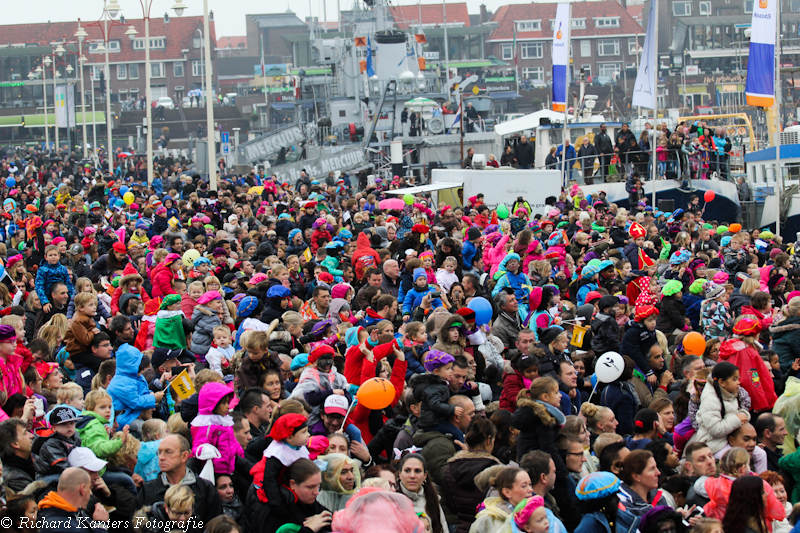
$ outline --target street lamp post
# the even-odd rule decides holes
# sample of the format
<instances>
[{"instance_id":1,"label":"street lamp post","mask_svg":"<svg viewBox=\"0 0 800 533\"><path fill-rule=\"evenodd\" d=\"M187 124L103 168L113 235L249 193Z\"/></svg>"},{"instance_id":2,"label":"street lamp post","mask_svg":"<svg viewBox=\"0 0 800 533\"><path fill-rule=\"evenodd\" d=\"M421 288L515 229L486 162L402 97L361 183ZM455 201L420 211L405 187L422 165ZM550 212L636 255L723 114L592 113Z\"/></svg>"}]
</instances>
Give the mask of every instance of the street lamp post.
<instances>
[{"instance_id":1,"label":"street lamp post","mask_svg":"<svg viewBox=\"0 0 800 533\"><path fill-rule=\"evenodd\" d=\"M86 60L85 56L83 54L83 44L85 39L88 35L87 33L80 24L80 19L78 19L79 25L78 29L74 35L78 42L78 51L79 55L78 62L78 66L80 70L81 94L82 124L82 133L83 159L88 159L87 140L86 117L85 89L84 84L84 64ZM92 119L94 122L94 114Z\"/></svg>"},{"instance_id":2,"label":"street lamp post","mask_svg":"<svg viewBox=\"0 0 800 533\"><path fill-rule=\"evenodd\" d=\"M52 63L53 77L53 93L54 105L55 137L55 143L56 151L60 150L60 143L58 123L57 116L57 110L56 85L57 79L60 75L56 69L56 62L52 58L48 56L45 61L46 61L46 65L50 66Z\"/></svg>"},{"instance_id":3,"label":"street lamp post","mask_svg":"<svg viewBox=\"0 0 800 533\"><path fill-rule=\"evenodd\" d=\"M152 183L154 178L153 151L152 114L151 99L151 89L150 40L149 25L151 9L153 0L139 0L142 8L145 27L145 100L146 111L147 141L146 153L147 155L147 175L148 183ZM177 16L181 16L186 7L182 0L175 0L175 4L172 7ZM125 34L133 41L138 33L138 32L132 24ZM116 11L119 12L118 0L110 0L110 4L116 5Z\"/></svg>"},{"instance_id":4,"label":"street lamp post","mask_svg":"<svg viewBox=\"0 0 800 533\"><path fill-rule=\"evenodd\" d=\"M117 0L104 0L103 12L101 17L98 21L87 25L98 27L101 31L103 39L102 44L97 47L96 52L104 52L105 93L106 95L106 116L108 145L107 149L108 167L108 172L113 173L114 161L113 136L113 118L111 106L110 77L111 77L109 63L110 31L115 26L121 26L123 25L115 20L121 9ZM94 92L92 96L94 104Z\"/></svg>"},{"instance_id":5,"label":"street lamp post","mask_svg":"<svg viewBox=\"0 0 800 533\"><path fill-rule=\"evenodd\" d=\"M206 91L206 103L207 109L206 113L208 137L208 146L207 150L209 170L209 184L210 190L217 191L216 167L215 162L215 146L213 133L214 129L214 125L212 91L212 73L211 58L210 35L210 28L208 0L203 0L204 10L204 34L206 38L204 40L204 68Z\"/></svg>"},{"instance_id":6,"label":"street lamp post","mask_svg":"<svg viewBox=\"0 0 800 533\"><path fill-rule=\"evenodd\" d=\"M45 63L45 68L42 68L42 65L38 65L34 71L38 75L42 76L43 99L44 115L44 120L45 140L46 150L49 150L50 146L49 135L48 121L47 104L46 92L47 88L46 83L46 74L47 70ZM44 60L50 58L43 57L43 63L45 62Z\"/></svg>"}]
</instances>

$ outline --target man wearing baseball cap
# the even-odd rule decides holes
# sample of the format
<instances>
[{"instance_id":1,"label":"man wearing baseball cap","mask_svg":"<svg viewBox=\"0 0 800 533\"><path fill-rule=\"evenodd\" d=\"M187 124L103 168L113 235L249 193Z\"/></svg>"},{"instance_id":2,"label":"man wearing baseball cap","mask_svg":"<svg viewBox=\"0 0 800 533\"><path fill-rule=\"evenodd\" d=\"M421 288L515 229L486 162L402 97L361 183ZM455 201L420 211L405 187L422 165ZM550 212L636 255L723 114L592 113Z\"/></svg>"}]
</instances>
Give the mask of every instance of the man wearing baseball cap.
<instances>
[{"instance_id":1,"label":"man wearing baseball cap","mask_svg":"<svg viewBox=\"0 0 800 533\"><path fill-rule=\"evenodd\" d=\"M326 436L341 430L346 415L351 404L346 397L342 395L332 394L326 398L322 409L320 413L321 420L309 427L311 435L321 435Z\"/></svg>"}]
</instances>

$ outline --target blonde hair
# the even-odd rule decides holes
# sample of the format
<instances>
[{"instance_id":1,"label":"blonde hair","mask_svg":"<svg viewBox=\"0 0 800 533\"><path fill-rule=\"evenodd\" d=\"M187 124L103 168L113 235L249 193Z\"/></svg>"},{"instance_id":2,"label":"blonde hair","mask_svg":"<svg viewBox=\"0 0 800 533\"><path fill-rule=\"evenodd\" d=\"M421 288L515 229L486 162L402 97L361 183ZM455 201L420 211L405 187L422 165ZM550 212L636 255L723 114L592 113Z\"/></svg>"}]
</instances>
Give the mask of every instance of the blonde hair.
<instances>
[{"instance_id":1,"label":"blonde hair","mask_svg":"<svg viewBox=\"0 0 800 533\"><path fill-rule=\"evenodd\" d=\"M616 433L604 433L599 435L595 441L593 448L596 457L600 456L604 448L610 444L617 442L623 441L623 437Z\"/></svg>"},{"instance_id":2,"label":"blonde hair","mask_svg":"<svg viewBox=\"0 0 800 533\"><path fill-rule=\"evenodd\" d=\"M167 423L162 420L157 418L153 418L144 422L141 431L142 437L144 442L148 442L162 439L168 434Z\"/></svg>"},{"instance_id":3,"label":"blonde hair","mask_svg":"<svg viewBox=\"0 0 800 533\"><path fill-rule=\"evenodd\" d=\"M227 335L229 338L231 335L231 329L226 326L221 325L213 328L212 333L212 337L214 337L218 335Z\"/></svg>"},{"instance_id":4,"label":"blonde hair","mask_svg":"<svg viewBox=\"0 0 800 533\"><path fill-rule=\"evenodd\" d=\"M237 308L235 303L231 300L223 300L223 301L226 306L231 318L235 320L237 317Z\"/></svg>"},{"instance_id":5,"label":"blonde hair","mask_svg":"<svg viewBox=\"0 0 800 533\"><path fill-rule=\"evenodd\" d=\"M287 311L282 315L281 319L286 325L293 326L301 326L304 324L304 320L299 312L293 311Z\"/></svg>"},{"instance_id":6,"label":"blonde hair","mask_svg":"<svg viewBox=\"0 0 800 533\"><path fill-rule=\"evenodd\" d=\"M742 283L740 289L740 293L751 296L755 292L760 289L760 285L759 281L753 278L746 278Z\"/></svg>"},{"instance_id":7,"label":"blonde hair","mask_svg":"<svg viewBox=\"0 0 800 533\"><path fill-rule=\"evenodd\" d=\"M612 412L612 410L604 406L600 406L587 402L582 404L580 410L585 419L590 430L597 433L598 425L607 414L608 412Z\"/></svg>"},{"instance_id":8,"label":"blonde hair","mask_svg":"<svg viewBox=\"0 0 800 533\"><path fill-rule=\"evenodd\" d=\"M208 285L211 283L215 283L221 286L221 283L219 279L215 276L208 276L202 281L205 285L205 290L208 291Z\"/></svg>"},{"instance_id":9,"label":"blonde hair","mask_svg":"<svg viewBox=\"0 0 800 533\"><path fill-rule=\"evenodd\" d=\"M52 325L46 325L41 327L38 333L38 337L46 341L49 347L50 353L46 355L52 356L61 341L63 341L63 337L58 326Z\"/></svg>"},{"instance_id":10,"label":"blonde hair","mask_svg":"<svg viewBox=\"0 0 800 533\"><path fill-rule=\"evenodd\" d=\"M68 320L65 314L57 313L44 325L53 325L57 327L63 338L69 328Z\"/></svg>"},{"instance_id":11,"label":"blonde hair","mask_svg":"<svg viewBox=\"0 0 800 533\"><path fill-rule=\"evenodd\" d=\"M77 298L77 295L84 292L84 286L88 284L91 289L91 293L96 295L96 293L92 283L90 279L85 277L82 277L77 279L74 285L74 291Z\"/></svg>"},{"instance_id":12,"label":"blonde hair","mask_svg":"<svg viewBox=\"0 0 800 533\"><path fill-rule=\"evenodd\" d=\"M782 314L786 318L797 316L800 314L800 297L796 296L789 301L781 310Z\"/></svg>"},{"instance_id":13,"label":"blonde hair","mask_svg":"<svg viewBox=\"0 0 800 533\"><path fill-rule=\"evenodd\" d=\"M194 288L198 288L202 291L205 292L205 287L202 281L196 280L198 281L194 281L188 285L188 290L190 291Z\"/></svg>"},{"instance_id":14,"label":"blonde hair","mask_svg":"<svg viewBox=\"0 0 800 533\"><path fill-rule=\"evenodd\" d=\"M551 273L552 267L548 261L538 260L536 261L532 261L529 266L529 274L532 274L534 272L543 277L548 277Z\"/></svg>"},{"instance_id":15,"label":"blonde hair","mask_svg":"<svg viewBox=\"0 0 800 533\"><path fill-rule=\"evenodd\" d=\"M4 317L0 320L0 324L5 325L10 325L16 330L23 328L24 325L22 317L15 315L9 315Z\"/></svg>"},{"instance_id":16,"label":"blonde hair","mask_svg":"<svg viewBox=\"0 0 800 533\"><path fill-rule=\"evenodd\" d=\"M194 387L198 390L208 383L214 382L219 383L224 383L223 378L216 371L209 369L204 369L197 373L193 381Z\"/></svg>"},{"instance_id":17,"label":"blonde hair","mask_svg":"<svg viewBox=\"0 0 800 533\"><path fill-rule=\"evenodd\" d=\"M243 334L240 339L240 344L244 350L258 350L265 351L268 349L269 341L268 334L264 331L258 331L252 330Z\"/></svg>"},{"instance_id":18,"label":"blonde hair","mask_svg":"<svg viewBox=\"0 0 800 533\"><path fill-rule=\"evenodd\" d=\"M97 297L95 294L87 292L80 292L75 295L74 300L74 305L76 310L79 310L83 307L97 301Z\"/></svg>"},{"instance_id":19,"label":"blonde hair","mask_svg":"<svg viewBox=\"0 0 800 533\"><path fill-rule=\"evenodd\" d=\"M737 447L729 449L723 456L719 463L720 473L735 477L740 477L739 469L743 466L749 465L750 461L750 455L745 449Z\"/></svg>"},{"instance_id":20,"label":"blonde hair","mask_svg":"<svg viewBox=\"0 0 800 533\"><path fill-rule=\"evenodd\" d=\"M188 424L184 421L179 413L175 413L169 417L167 423L167 429L169 434L176 435L191 435L189 431Z\"/></svg>"},{"instance_id":21,"label":"blonde hair","mask_svg":"<svg viewBox=\"0 0 800 533\"><path fill-rule=\"evenodd\" d=\"M84 393L82 387L72 381L68 383L64 383L61 388L57 390L56 396L58 404L65 404L79 396L82 398Z\"/></svg>"},{"instance_id":22,"label":"blonde hair","mask_svg":"<svg viewBox=\"0 0 800 533\"><path fill-rule=\"evenodd\" d=\"M697 519L697 520L692 527L692 533L710 533L716 528L722 528L722 523L717 519L707 517L703 517Z\"/></svg>"},{"instance_id":23,"label":"blonde hair","mask_svg":"<svg viewBox=\"0 0 800 533\"><path fill-rule=\"evenodd\" d=\"M108 457L108 464L115 467L126 467L131 464L136 462L141 445L141 441L132 435L128 435L126 440L118 451ZM123 432L116 432L113 437L113 439L121 439Z\"/></svg>"},{"instance_id":24,"label":"blonde hair","mask_svg":"<svg viewBox=\"0 0 800 533\"><path fill-rule=\"evenodd\" d=\"M164 498L164 505L174 512L192 512L195 501L194 493L187 485L177 484L179 485L174 485L167 489Z\"/></svg>"},{"instance_id":25,"label":"blonde hair","mask_svg":"<svg viewBox=\"0 0 800 533\"><path fill-rule=\"evenodd\" d=\"M88 393L85 398L85 410L89 411L93 411L99 402L103 399L107 399L111 400L110 394L103 390L99 389L97 390L93 390Z\"/></svg>"},{"instance_id":26,"label":"blonde hair","mask_svg":"<svg viewBox=\"0 0 800 533\"><path fill-rule=\"evenodd\" d=\"M153 264L154 266L161 263L165 259L169 252L163 248L159 248L153 252Z\"/></svg>"}]
</instances>

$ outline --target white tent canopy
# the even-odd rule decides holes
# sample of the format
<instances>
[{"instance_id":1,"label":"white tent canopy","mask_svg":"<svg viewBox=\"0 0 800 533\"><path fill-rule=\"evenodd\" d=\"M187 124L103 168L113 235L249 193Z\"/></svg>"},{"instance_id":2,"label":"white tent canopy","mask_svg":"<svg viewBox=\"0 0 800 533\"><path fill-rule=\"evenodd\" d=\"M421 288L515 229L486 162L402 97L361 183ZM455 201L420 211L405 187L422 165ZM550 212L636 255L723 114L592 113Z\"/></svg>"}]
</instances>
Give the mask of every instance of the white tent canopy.
<instances>
[{"instance_id":1,"label":"white tent canopy","mask_svg":"<svg viewBox=\"0 0 800 533\"><path fill-rule=\"evenodd\" d=\"M463 187L464 183L463 182L440 182L413 187L384 191L385 194L402 196L400 195L411 194L413 195L417 194L442 190Z\"/></svg>"},{"instance_id":2,"label":"white tent canopy","mask_svg":"<svg viewBox=\"0 0 800 533\"><path fill-rule=\"evenodd\" d=\"M544 109L516 119L496 125L494 128L495 133L501 136L528 130L535 130L540 124L540 118L548 118L553 122L558 122L563 124L564 120L564 113Z\"/></svg>"}]
</instances>

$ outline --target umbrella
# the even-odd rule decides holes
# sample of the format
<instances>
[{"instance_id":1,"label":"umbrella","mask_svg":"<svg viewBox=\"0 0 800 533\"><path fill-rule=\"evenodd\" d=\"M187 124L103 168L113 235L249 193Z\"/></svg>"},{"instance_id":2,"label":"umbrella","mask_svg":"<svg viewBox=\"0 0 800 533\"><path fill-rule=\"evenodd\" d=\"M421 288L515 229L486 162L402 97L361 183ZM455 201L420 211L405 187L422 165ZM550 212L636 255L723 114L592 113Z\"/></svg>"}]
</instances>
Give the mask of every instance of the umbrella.
<instances>
[{"instance_id":1,"label":"umbrella","mask_svg":"<svg viewBox=\"0 0 800 533\"><path fill-rule=\"evenodd\" d=\"M181 173L184 175L190 177L197 177L200 175L194 170L188 170L188 171Z\"/></svg>"},{"instance_id":2,"label":"umbrella","mask_svg":"<svg viewBox=\"0 0 800 533\"><path fill-rule=\"evenodd\" d=\"M131 156L132 154L128 152L122 152L117 155L118 158L126 158Z\"/></svg>"},{"instance_id":3,"label":"umbrella","mask_svg":"<svg viewBox=\"0 0 800 533\"><path fill-rule=\"evenodd\" d=\"M436 102L430 99L422 97L418 97L411 100L406 101L405 106L436 106L437 104Z\"/></svg>"},{"instance_id":4,"label":"umbrella","mask_svg":"<svg viewBox=\"0 0 800 533\"><path fill-rule=\"evenodd\" d=\"M402 210L406 205L403 199L399 198L389 198L379 202L379 208L383 210Z\"/></svg>"},{"instance_id":5,"label":"umbrella","mask_svg":"<svg viewBox=\"0 0 800 533\"><path fill-rule=\"evenodd\" d=\"M247 192L251 194L257 194L259 195L263 193L264 187L265 186L252 186Z\"/></svg>"}]
</instances>

